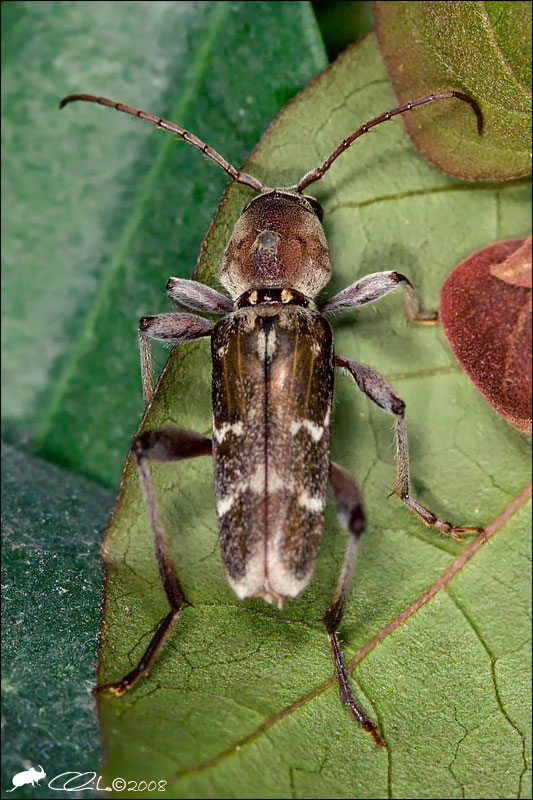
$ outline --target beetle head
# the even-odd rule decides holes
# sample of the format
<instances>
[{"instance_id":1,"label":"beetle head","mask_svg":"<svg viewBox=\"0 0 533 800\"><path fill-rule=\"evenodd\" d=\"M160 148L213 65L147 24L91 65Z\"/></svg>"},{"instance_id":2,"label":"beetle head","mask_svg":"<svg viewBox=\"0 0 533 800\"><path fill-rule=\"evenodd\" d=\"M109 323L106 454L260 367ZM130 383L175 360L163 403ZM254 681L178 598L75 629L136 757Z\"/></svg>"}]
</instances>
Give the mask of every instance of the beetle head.
<instances>
[{"instance_id":1,"label":"beetle head","mask_svg":"<svg viewBox=\"0 0 533 800\"><path fill-rule=\"evenodd\" d=\"M235 299L251 288L271 286L293 288L308 297L313 297L329 282L331 271L327 243L321 223L322 209L317 201L294 190L282 188L264 191L248 203L236 224L223 256L220 282Z\"/></svg>"}]
</instances>

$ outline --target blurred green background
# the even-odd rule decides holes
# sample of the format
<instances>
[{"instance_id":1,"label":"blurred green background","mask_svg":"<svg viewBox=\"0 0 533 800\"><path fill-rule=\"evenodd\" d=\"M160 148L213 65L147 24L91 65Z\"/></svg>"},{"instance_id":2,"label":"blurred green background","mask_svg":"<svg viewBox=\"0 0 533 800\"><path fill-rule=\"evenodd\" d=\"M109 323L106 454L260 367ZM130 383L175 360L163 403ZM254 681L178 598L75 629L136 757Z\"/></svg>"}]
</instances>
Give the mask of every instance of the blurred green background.
<instances>
[{"instance_id":1,"label":"blurred green background","mask_svg":"<svg viewBox=\"0 0 533 800\"><path fill-rule=\"evenodd\" d=\"M372 3L365 0L348 0L331 2L327 0L315 0L312 4L316 15L318 24L325 44L329 60L332 61L349 45L371 30L373 26L372 19Z\"/></svg>"}]
</instances>

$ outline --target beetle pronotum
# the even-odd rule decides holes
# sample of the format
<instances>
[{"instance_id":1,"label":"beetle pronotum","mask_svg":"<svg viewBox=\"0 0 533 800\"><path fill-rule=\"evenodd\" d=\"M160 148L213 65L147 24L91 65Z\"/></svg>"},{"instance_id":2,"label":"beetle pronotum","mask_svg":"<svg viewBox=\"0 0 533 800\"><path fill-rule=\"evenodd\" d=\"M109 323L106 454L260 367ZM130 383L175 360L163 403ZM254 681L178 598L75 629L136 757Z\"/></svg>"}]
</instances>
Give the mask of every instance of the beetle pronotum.
<instances>
[{"instance_id":1,"label":"beetle pronotum","mask_svg":"<svg viewBox=\"0 0 533 800\"><path fill-rule=\"evenodd\" d=\"M325 313L376 301L400 285L404 291L406 315L410 321L434 320L437 314L420 312L416 291L406 277L393 271L369 274L318 306L313 300L330 279L331 271L327 243L321 223L322 209L316 199L303 193L308 186L323 176L340 154L369 129L413 108L453 97L470 104L476 114L479 134L482 129L482 114L476 102L461 92L451 90L422 97L381 114L356 129L333 150L326 160L289 187L267 188L249 174L239 171L195 135L159 117L104 98L81 94L64 97L60 108L75 100L97 103L146 120L181 137L223 168L230 177L259 193L243 209L224 252L219 280L230 297L196 281L170 278L166 293L178 311L141 318L139 327L142 385L146 405L154 392L150 338L176 344L209 336L213 363L213 440L185 429L169 428L144 431L132 443L161 577L170 608L137 666L119 681L97 687L120 695L148 672L161 645L187 600L168 553L147 460L166 461L213 455L216 507L222 556L228 581L239 598L258 597L281 608L284 600L298 597L311 581L319 549L328 482L332 487L338 515L350 537L331 605L324 620L342 701L379 746L384 744L375 724L356 702L349 683L337 637L355 563L358 539L365 528L364 500L356 483L344 468L330 460L330 420L335 366L347 370L363 392L380 408L396 417L397 478L393 491L425 524L457 538L464 532L480 530L444 522L409 494L409 468L404 404L386 380L369 366L334 355L332 333ZM223 316L217 323L199 316L197 312ZM183 313L183 306L197 313Z\"/></svg>"}]
</instances>

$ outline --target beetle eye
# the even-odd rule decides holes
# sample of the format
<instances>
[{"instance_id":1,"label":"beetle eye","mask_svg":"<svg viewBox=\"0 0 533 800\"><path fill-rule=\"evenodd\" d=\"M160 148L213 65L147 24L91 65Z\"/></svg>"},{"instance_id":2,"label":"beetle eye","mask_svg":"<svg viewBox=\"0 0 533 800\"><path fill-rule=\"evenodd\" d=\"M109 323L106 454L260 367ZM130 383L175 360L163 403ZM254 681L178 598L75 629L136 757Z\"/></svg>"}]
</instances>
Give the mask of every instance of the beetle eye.
<instances>
[{"instance_id":1,"label":"beetle eye","mask_svg":"<svg viewBox=\"0 0 533 800\"><path fill-rule=\"evenodd\" d=\"M304 195L305 199L308 201L317 217L321 223L323 219L323 209L320 203L314 197L310 196Z\"/></svg>"}]
</instances>

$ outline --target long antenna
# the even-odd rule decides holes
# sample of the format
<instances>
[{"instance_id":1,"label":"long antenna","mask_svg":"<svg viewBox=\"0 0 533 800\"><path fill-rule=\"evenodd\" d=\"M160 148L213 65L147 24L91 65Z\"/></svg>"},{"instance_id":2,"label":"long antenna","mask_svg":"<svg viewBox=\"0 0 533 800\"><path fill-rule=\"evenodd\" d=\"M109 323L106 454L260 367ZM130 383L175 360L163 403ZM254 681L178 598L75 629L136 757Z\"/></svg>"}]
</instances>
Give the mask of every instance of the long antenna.
<instances>
[{"instance_id":1,"label":"long antenna","mask_svg":"<svg viewBox=\"0 0 533 800\"><path fill-rule=\"evenodd\" d=\"M164 119L151 114L105 98L86 94L74 94L61 99L59 109L72 102L79 101L94 103L109 107L121 112L146 120L157 126L158 128L172 132L193 146L199 149L209 158L220 166L231 178L240 183L248 186L258 192L262 192L264 188L262 184L251 175L237 170L212 148L190 132Z\"/></svg>"},{"instance_id":2,"label":"long antenna","mask_svg":"<svg viewBox=\"0 0 533 800\"><path fill-rule=\"evenodd\" d=\"M438 100L456 98L468 103L476 113L478 134L481 135L483 128L483 118L481 110L476 101L464 93L453 90L443 91L422 97L383 113L362 125L354 131L338 145L322 164L306 173L300 181L292 188L300 193L309 185L322 177L334 162L355 140L375 126L396 116L419 106L425 105Z\"/></svg>"}]
</instances>

